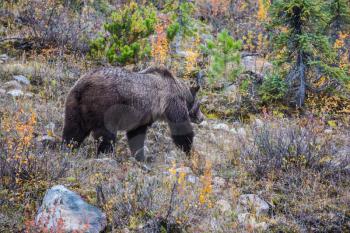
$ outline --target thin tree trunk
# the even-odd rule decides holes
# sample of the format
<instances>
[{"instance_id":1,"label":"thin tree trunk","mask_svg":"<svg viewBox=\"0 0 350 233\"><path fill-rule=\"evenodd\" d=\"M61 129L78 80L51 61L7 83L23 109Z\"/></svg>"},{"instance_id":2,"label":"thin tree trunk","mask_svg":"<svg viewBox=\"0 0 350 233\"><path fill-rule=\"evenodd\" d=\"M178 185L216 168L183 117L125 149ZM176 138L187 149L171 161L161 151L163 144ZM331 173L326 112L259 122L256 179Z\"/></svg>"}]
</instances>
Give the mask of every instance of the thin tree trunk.
<instances>
[{"instance_id":1,"label":"thin tree trunk","mask_svg":"<svg viewBox=\"0 0 350 233\"><path fill-rule=\"evenodd\" d=\"M306 88L306 78L305 71L306 69L304 61L304 56L305 56L304 52L299 43L299 41L298 40L296 46L298 50L298 51L296 67L297 71L296 74L299 75L295 78L299 77L299 86L298 90L296 94L296 103L298 107L302 107L304 105ZM293 26L295 30L295 34L300 36L301 34L302 36L302 29L303 23L302 25L301 15L302 9L299 7L293 7Z\"/></svg>"},{"instance_id":2,"label":"thin tree trunk","mask_svg":"<svg viewBox=\"0 0 350 233\"><path fill-rule=\"evenodd\" d=\"M305 65L303 59L303 51L299 52L297 61L297 65L299 72L299 80L300 82L298 92L296 98L297 105L298 107L302 107L304 105L306 90L305 71Z\"/></svg>"}]
</instances>

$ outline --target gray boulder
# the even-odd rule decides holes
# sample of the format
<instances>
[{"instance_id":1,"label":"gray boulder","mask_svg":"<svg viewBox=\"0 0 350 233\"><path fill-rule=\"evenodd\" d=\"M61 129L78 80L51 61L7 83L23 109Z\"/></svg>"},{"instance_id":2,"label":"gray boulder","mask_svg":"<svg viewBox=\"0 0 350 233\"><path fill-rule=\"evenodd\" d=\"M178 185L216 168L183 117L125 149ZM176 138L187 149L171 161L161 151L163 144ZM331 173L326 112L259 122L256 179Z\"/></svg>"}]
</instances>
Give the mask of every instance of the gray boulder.
<instances>
[{"instance_id":1,"label":"gray boulder","mask_svg":"<svg viewBox=\"0 0 350 233\"><path fill-rule=\"evenodd\" d=\"M25 95L23 94L25 93L21 90L17 89L11 89L13 90L9 90L7 93L7 94L12 96L13 97L17 97Z\"/></svg>"},{"instance_id":2,"label":"gray boulder","mask_svg":"<svg viewBox=\"0 0 350 233\"><path fill-rule=\"evenodd\" d=\"M0 57L0 63L4 63L8 61L9 60L9 56L6 54L1 54Z\"/></svg>"},{"instance_id":3,"label":"gray boulder","mask_svg":"<svg viewBox=\"0 0 350 233\"><path fill-rule=\"evenodd\" d=\"M251 209L253 208L255 213L257 217L263 215L267 215L269 210L269 206L268 203L263 200L258 196L254 194L244 194L240 196L238 201L237 212L244 213L253 211Z\"/></svg>"},{"instance_id":4,"label":"gray boulder","mask_svg":"<svg viewBox=\"0 0 350 233\"><path fill-rule=\"evenodd\" d=\"M257 56L244 56L242 59L242 63L244 68L246 71L250 71L256 74L263 76L267 73L272 70L272 64L265 59Z\"/></svg>"},{"instance_id":5,"label":"gray boulder","mask_svg":"<svg viewBox=\"0 0 350 233\"><path fill-rule=\"evenodd\" d=\"M106 216L101 210L85 202L80 196L61 185L57 185L47 191L44 197L42 205L39 210L35 220L36 226L40 229L47 229L51 232L55 232L59 229L63 232L79 232L98 233L105 229L107 223Z\"/></svg>"},{"instance_id":6,"label":"gray boulder","mask_svg":"<svg viewBox=\"0 0 350 233\"><path fill-rule=\"evenodd\" d=\"M22 87L18 81L14 80L10 81L9 81L3 84L2 88L4 88L6 90L10 90L14 89L21 90L22 88Z\"/></svg>"},{"instance_id":7,"label":"gray boulder","mask_svg":"<svg viewBox=\"0 0 350 233\"><path fill-rule=\"evenodd\" d=\"M29 79L22 75L16 75L12 77L14 78L14 79L20 83L25 85L29 85L30 83Z\"/></svg>"}]
</instances>

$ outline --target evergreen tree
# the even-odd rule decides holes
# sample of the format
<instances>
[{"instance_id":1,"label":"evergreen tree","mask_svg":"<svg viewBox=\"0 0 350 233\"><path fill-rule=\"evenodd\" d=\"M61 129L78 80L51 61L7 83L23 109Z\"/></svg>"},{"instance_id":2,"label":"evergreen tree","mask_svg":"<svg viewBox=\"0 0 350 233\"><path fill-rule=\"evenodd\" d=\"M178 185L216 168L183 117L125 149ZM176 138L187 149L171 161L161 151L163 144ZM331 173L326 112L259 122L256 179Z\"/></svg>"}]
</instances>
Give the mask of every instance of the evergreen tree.
<instances>
[{"instance_id":1,"label":"evergreen tree","mask_svg":"<svg viewBox=\"0 0 350 233\"><path fill-rule=\"evenodd\" d=\"M227 30L222 30L217 36L216 40L207 40L205 45L202 45L202 49L206 55L208 55L210 63L208 78L210 83L213 84L219 82L223 80L232 82L237 77L241 70L240 63L240 55L239 51L242 46L242 41L238 40L237 42L232 36L230 36Z\"/></svg>"},{"instance_id":2,"label":"evergreen tree","mask_svg":"<svg viewBox=\"0 0 350 233\"><path fill-rule=\"evenodd\" d=\"M165 12L171 15L172 22L167 29L167 36L169 41L172 41L177 34L179 34L182 36L193 36L196 32L195 20L193 17L195 6L192 2L185 0L181 0L177 1L167 1L165 9Z\"/></svg>"},{"instance_id":3,"label":"evergreen tree","mask_svg":"<svg viewBox=\"0 0 350 233\"><path fill-rule=\"evenodd\" d=\"M328 9L331 18L330 19L329 27L331 32L333 42L337 39L338 33L341 32L349 32L350 28L350 1L346 0L329 0L325 6L326 6L326 10Z\"/></svg>"},{"instance_id":4,"label":"evergreen tree","mask_svg":"<svg viewBox=\"0 0 350 233\"><path fill-rule=\"evenodd\" d=\"M140 60L149 57L151 54L151 47L148 38L154 32L157 21L156 10L152 5L144 6L137 5L135 2L131 2L129 5L125 5L122 9L112 13L108 22L104 24L104 28L107 33L106 36L101 36L90 42L90 53L93 58L107 57L108 61L111 63L117 62L124 65L125 64L136 63Z\"/></svg>"},{"instance_id":5,"label":"evergreen tree","mask_svg":"<svg viewBox=\"0 0 350 233\"><path fill-rule=\"evenodd\" d=\"M336 54L329 42L328 38L324 33L326 27L329 20L328 13L323 11L324 2L317 0L275 0L271 6L271 13L272 19L269 27L274 29L273 37L274 50L278 59L276 59L277 65L284 67L287 71L284 75L288 86L289 92L292 96L292 102L299 106L303 106L306 96L306 89L314 90L312 81L323 78L329 80L322 89L331 87L334 84L342 84L349 80L344 71L336 66Z\"/></svg>"},{"instance_id":6,"label":"evergreen tree","mask_svg":"<svg viewBox=\"0 0 350 233\"><path fill-rule=\"evenodd\" d=\"M337 51L337 59L340 65L344 67L344 69L348 69L350 71L349 66L350 68L350 39L346 39L350 33L350 1L346 0L329 0L326 5L327 9L324 10L329 11L330 17L329 29L328 30L331 37L331 41Z\"/></svg>"}]
</instances>

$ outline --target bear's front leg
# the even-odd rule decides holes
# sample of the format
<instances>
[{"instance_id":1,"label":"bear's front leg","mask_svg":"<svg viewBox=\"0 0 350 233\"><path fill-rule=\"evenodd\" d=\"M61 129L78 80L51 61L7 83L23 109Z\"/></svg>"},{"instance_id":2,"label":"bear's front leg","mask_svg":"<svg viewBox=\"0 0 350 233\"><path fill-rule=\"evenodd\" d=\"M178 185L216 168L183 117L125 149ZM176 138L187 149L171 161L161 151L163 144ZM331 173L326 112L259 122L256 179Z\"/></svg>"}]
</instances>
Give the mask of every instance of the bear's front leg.
<instances>
[{"instance_id":1,"label":"bear's front leg","mask_svg":"<svg viewBox=\"0 0 350 233\"><path fill-rule=\"evenodd\" d=\"M172 138L175 145L185 152L188 156L190 154L193 142L194 132L190 120L188 111L186 106L186 102L180 99L173 99L170 100L166 109L166 116L170 129Z\"/></svg>"},{"instance_id":2,"label":"bear's front leg","mask_svg":"<svg viewBox=\"0 0 350 233\"><path fill-rule=\"evenodd\" d=\"M148 126L141 126L133 130L127 132L128 143L132 154L138 162L139 161L145 161L144 150L144 143Z\"/></svg>"},{"instance_id":3,"label":"bear's front leg","mask_svg":"<svg viewBox=\"0 0 350 233\"><path fill-rule=\"evenodd\" d=\"M190 155L191 150L193 142L194 133L192 132L189 133L184 135L172 135L173 142L174 142L177 147L178 147L188 155Z\"/></svg>"}]
</instances>

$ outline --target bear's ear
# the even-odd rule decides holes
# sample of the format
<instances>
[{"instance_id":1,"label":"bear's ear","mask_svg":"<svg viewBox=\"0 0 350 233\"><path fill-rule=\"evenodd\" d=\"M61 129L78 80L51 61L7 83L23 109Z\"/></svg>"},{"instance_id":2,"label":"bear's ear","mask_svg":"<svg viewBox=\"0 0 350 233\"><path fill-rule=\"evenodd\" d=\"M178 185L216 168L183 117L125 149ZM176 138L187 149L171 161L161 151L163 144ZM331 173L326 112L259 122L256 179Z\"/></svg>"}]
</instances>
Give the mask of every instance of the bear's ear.
<instances>
[{"instance_id":1,"label":"bear's ear","mask_svg":"<svg viewBox=\"0 0 350 233\"><path fill-rule=\"evenodd\" d=\"M194 85L190 87L190 89L192 96L196 96L197 92L199 91L200 87L199 85Z\"/></svg>"},{"instance_id":2,"label":"bear's ear","mask_svg":"<svg viewBox=\"0 0 350 233\"><path fill-rule=\"evenodd\" d=\"M143 74L156 73L157 73L162 76L165 77L167 77L174 78L174 77L170 70L165 67L167 66L161 65L157 66L151 66L137 73Z\"/></svg>"}]
</instances>

